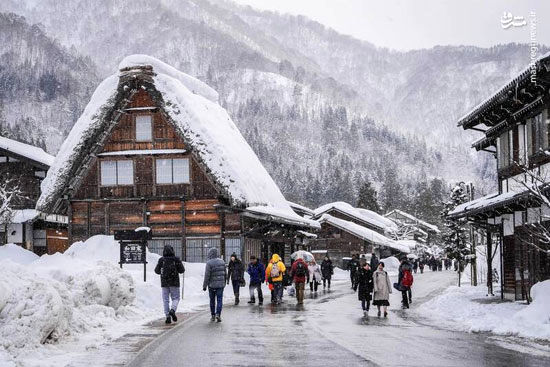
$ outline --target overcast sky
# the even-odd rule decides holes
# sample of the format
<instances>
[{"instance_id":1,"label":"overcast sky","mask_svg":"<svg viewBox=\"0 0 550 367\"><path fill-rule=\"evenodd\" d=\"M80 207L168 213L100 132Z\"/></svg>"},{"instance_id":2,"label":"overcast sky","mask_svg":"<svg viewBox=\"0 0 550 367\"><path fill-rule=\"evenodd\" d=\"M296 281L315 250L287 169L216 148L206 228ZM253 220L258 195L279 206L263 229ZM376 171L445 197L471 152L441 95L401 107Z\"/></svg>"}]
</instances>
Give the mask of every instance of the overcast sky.
<instances>
[{"instance_id":1,"label":"overcast sky","mask_svg":"<svg viewBox=\"0 0 550 367\"><path fill-rule=\"evenodd\" d=\"M299 14L305 15L342 33L351 35L378 45L395 49L404 50L432 47L436 45L474 45L486 47L500 43L515 42L530 43L530 12L535 10L537 27L537 42L550 46L550 0L234 0L239 3L249 5L259 9L274 10L284 13ZM528 25L521 27L511 26L505 30L500 23L504 12L509 12L515 17L523 16Z\"/></svg>"}]
</instances>

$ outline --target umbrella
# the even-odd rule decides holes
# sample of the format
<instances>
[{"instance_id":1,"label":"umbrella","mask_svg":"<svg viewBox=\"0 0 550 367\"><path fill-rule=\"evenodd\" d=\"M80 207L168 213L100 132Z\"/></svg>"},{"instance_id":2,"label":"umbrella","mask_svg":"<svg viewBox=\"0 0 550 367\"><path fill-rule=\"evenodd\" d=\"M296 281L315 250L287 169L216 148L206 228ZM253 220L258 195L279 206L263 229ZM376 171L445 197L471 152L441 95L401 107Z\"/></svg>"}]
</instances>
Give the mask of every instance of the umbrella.
<instances>
[{"instance_id":1,"label":"umbrella","mask_svg":"<svg viewBox=\"0 0 550 367\"><path fill-rule=\"evenodd\" d=\"M407 258L412 259L418 259L418 256L414 254L409 254L408 253Z\"/></svg>"},{"instance_id":2,"label":"umbrella","mask_svg":"<svg viewBox=\"0 0 550 367\"><path fill-rule=\"evenodd\" d=\"M299 250L291 254L291 259L295 260L299 258L300 258L307 262L310 262L314 260L314 256L309 252L303 250Z\"/></svg>"}]
</instances>

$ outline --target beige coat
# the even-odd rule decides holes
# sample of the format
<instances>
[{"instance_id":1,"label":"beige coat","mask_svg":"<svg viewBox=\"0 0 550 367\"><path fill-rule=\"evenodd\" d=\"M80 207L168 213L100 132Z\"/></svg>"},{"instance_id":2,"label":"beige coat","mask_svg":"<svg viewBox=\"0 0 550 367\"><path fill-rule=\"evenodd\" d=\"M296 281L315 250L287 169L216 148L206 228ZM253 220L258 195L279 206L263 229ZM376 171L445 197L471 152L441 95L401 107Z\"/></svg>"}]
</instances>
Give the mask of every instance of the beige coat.
<instances>
[{"instance_id":1,"label":"beige coat","mask_svg":"<svg viewBox=\"0 0 550 367\"><path fill-rule=\"evenodd\" d=\"M392 288L390 278L386 271L381 271L377 269L373 274L374 292L374 300L389 300L389 294L392 293Z\"/></svg>"}]
</instances>

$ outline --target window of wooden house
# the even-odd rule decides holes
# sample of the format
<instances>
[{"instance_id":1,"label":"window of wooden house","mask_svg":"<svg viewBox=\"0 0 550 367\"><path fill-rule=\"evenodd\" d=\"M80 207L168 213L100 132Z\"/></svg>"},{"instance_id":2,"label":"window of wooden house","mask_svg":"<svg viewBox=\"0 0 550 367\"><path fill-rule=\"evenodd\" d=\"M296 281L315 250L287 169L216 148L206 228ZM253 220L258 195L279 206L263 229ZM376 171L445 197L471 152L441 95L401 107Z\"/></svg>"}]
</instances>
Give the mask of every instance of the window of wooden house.
<instances>
[{"instance_id":1,"label":"window of wooden house","mask_svg":"<svg viewBox=\"0 0 550 367\"><path fill-rule=\"evenodd\" d=\"M177 158L173 159L156 159L156 183L161 184L176 184L189 183L190 181L189 158Z\"/></svg>"},{"instance_id":2,"label":"window of wooden house","mask_svg":"<svg viewBox=\"0 0 550 367\"><path fill-rule=\"evenodd\" d=\"M152 141L152 115L137 115L136 118L136 142L148 142Z\"/></svg>"},{"instance_id":3,"label":"window of wooden house","mask_svg":"<svg viewBox=\"0 0 550 367\"><path fill-rule=\"evenodd\" d=\"M549 141L548 136L549 132L548 123L548 114L547 109L541 113L533 117L528 119L527 125L528 129L528 146L530 143L529 155L533 155L539 153L548 149L549 145Z\"/></svg>"},{"instance_id":4,"label":"window of wooden house","mask_svg":"<svg viewBox=\"0 0 550 367\"><path fill-rule=\"evenodd\" d=\"M133 176L133 160L119 160L117 161L101 161L101 186L127 185L133 185L134 181Z\"/></svg>"},{"instance_id":5,"label":"window of wooden house","mask_svg":"<svg viewBox=\"0 0 550 367\"><path fill-rule=\"evenodd\" d=\"M521 124L517 126L518 140L518 161L520 165L522 165L526 164L527 160L526 136L526 126L525 124Z\"/></svg>"},{"instance_id":6,"label":"window of wooden house","mask_svg":"<svg viewBox=\"0 0 550 367\"><path fill-rule=\"evenodd\" d=\"M506 131L498 138L497 143L498 158L497 160L498 168L504 168L509 166L510 162L510 135L508 131Z\"/></svg>"}]
</instances>

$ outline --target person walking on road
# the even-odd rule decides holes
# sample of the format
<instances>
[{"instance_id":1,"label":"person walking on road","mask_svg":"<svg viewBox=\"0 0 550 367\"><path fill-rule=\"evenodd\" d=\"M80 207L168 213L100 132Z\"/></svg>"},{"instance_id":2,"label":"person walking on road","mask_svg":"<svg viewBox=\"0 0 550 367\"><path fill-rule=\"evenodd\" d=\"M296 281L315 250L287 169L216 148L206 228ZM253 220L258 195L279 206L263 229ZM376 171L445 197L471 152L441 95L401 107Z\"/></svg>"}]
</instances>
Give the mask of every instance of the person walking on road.
<instances>
[{"instance_id":1,"label":"person walking on road","mask_svg":"<svg viewBox=\"0 0 550 367\"><path fill-rule=\"evenodd\" d=\"M418 269L418 260L414 260L413 264L413 268L414 274L416 274Z\"/></svg>"},{"instance_id":2,"label":"person walking on road","mask_svg":"<svg viewBox=\"0 0 550 367\"><path fill-rule=\"evenodd\" d=\"M368 317L368 314L370 306L370 302L372 298L371 294L373 290L373 273L368 263L366 263L357 271L355 284L354 291L358 291L358 298L361 302L362 309L364 313L364 316Z\"/></svg>"},{"instance_id":3,"label":"person walking on road","mask_svg":"<svg viewBox=\"0 0 550 367\"><path fill-rule=\"evenodd\" d=\"M377 269L373 275L373 283L374 297L373 305L377 306L378 310L378 317L382 316L381 315L381 306L383 309L384 317L388 317L387 308L390 305L389 300L389 296L392 292L392 288L390 278L386 271L384 269L384 262L380 262Z\"/></svg>"},{"instance_id":4,"label":"person walking on road","mask_svg":"<svg viewBox=\"0 0 550 367\"><path fill-rule=\"evenodd\" d=\"M359 267L359 262L357 254L353 254L351 259L348 265L348 268L350 272L351 287L353 290L356 274L356 273Z\"/></svg>"},{"instance_id":5,"label":"person walking on road","mask_svg":"<svg viewBox=\"0 0 550 367\"><path fill-rule=\"evenodd\" d=\"M297 304L303 304L306 279L309 283L310 274L309 271L308 266L302 258L298 258L292 265L290 273L293 279L295 285L296 291Z\"/></svg>"},{"instance_id":6,"label":"person walking on road","mask_svg":"<svg viewBox=\"0 0 550 367\"><path fill-rule=\"evenodd\" d=\"M374 271L378 266L379 260L374 252L374 250L371 255L370 263L370 267L371 271Z\"/></svg>"},{"instance_id":7,"label":"person walking on road","mask_svg":"<svg viewBox=\"0 0 550 367\"><path fill-rule=\"evenodd\" d=\"M283 292L283 275L287 269L278 254L273 254L270 262L266 269L266 282L273 284L273 290L272 303L277 304L282 302Z\"/></svg>"},{"instance_id":8,"label":"person walking on road","mask_svg":"<svg viewBox=\"0 0 550 367\"><path fill-rule=\"evenodd\" d=\"M223 293L227 278L225 262L219 257L219 253L217 248L210 248L207 257L208 260L206 264L203 285L203 291L209 290L211 321L221 322L221 314L223 303Z\"/></svg>"},{"instance_id":9,"label":"person walking on road","mask_svg":"<svg viewBox=\"0 0 550 367\"><path fill-rule=\"evenodd\" d=\"M322 275L320 266L318 265L314 259L308 264L310 291L314 292L313 291L317 292L318 286L322 279Z\"/></svg>"},{"instance_id":10,"label":"person walking on road","mask_svg":"<svg viewBox=\"0 0 550 367\"><path fill-rule=\"evenodd\" d=\"M169 325L172 321L177 322L176 312L180 299L180 281L179 274L183 274L185 271L182 261L177 257L176 257L172 246L166 245L163 250L163 256L159 259L154 271L155 273L160 275L164 313L166 318L165 323ZM171 308L169 303L171 298L172 303Z\"/></svg>"},{"instance_id":11,"label":"person walking on road","mask_svg":"<svg viewBox=\"0 0 550 367\"><path fill-rule=\"evenodd\" d=\"M230 257L230 261L228 267L228 275L227 284L229 285L230 281L231 281L233 289L235 300L235 305L238 305L240 301L239 298L240 291L240 287L245 285L244 270L244 266L242 262L234 252Z\"/></svg>"},{"instance_id":12,"label":"person walking on road","mask_svg":"<svg viewBox=\"0 0 550 367\"><path fill-rule=\"evenodd\" d=\"M330 290L331 284L331 278L334 273L334 269L332 263L332 262L328 255L327 254L321 264L321 268L323 283L323 288L325 288L328 282L328 287Z\"/></svg>"},{"instance_id":13,"label":"person walking on road","mask_svg":"<svg viewBox=\"0 0 550 367\"><path fill-rule=\"evenodd\" d=\"M424 265L424 261L420 261L419 267L421 275L422 274L423 274L425 263Z\"/></svg>"},{"instance_id":14,"label":"person walking on road","mask_svg":"<svg viewBox=\"0 0 550 367\"><path fill-rule=\"evenodd\" d=\"M250 297L249 304L255 304L255 290L257 290L259 303L260 307L263 303L262 285L264 278L265 269L263 265L255 256L250 256L250 262L248 266L247 271L250 277L250 282L249 287Z\"/></svg>"},{"instance_id":15,"label":"person walking on road","mask_svg":"<svg viewBox=\"0 0 550 367\"><path fill-rule=\"evenodd\" d=\"M411 288L413 283L412 267L405 257L401 259L401 264L399 267L398 283L399 289L402 294L402 308L408 308L412 302L412 292Z\"/></svg>"}]
</instances>

